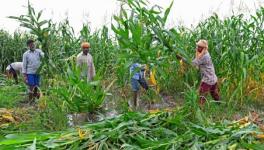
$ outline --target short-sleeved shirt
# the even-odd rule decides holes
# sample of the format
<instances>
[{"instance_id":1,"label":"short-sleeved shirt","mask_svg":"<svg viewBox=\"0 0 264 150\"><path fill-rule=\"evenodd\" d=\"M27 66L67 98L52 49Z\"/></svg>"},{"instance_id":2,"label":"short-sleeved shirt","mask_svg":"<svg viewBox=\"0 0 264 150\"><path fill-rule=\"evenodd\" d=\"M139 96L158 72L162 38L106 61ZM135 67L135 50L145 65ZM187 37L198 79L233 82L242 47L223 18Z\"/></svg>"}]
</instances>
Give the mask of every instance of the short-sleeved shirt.
<instances>
[{"instance_id":1,"label":"short-sleeved shirt","mask_svg":"<svg viewBox=\"0 0 264 150\"><path fill-rule=\"evenodd\" d=\"M135 63L131 65L130 69L130 73L133 79L139 80L140 79L144 77L144 68L143 70L141 64L137 63Z\"/></svg>"},{"instance_id":2,"label":"short-sleeved shirt","mask_svg":"<svg viewBox=\"0 0 264 150\"><path fill-rule=\"evenodd\" d=\"M21 73L22 72L22 68L23 64L22 62L15 62L11 63L10 65L8 65L6 69L7 71L11 69L12 68L16 71L17 71Z\"/></svg>"},{"instance_id":3,"label":"short-sleeved shirt","mask_svg":"<svg viewBox=\"0 0 264 150\"><path fill-rule=\"evenodd\" d=\"M193 65L197 66L199 69L201 73L202 78L202 82L206 83L210 85L212 85L216 84L217 80L217 75L216 77L214 66L212 62L210 54L207 52L206 54L199 59L195 59L192 61Z\"/></svg>"},{"instance_id":4,"label":"short-sleeved shirt","mask_svg":"<svg viewBox=\"0 0 264 150\"><path fill-rule=\"evenodd\" d=\"M83 77L87 77L87 80L89 81L93 80L92 79L95 75L95 69L92 56L88 53L87 55L83 54L83 52L82 52L78 54L77 57L77 66L81 68L81 76Z\"/></svg>"},{"instance_id":5,"label":"short-sleeved shirt","mask_svg":"<svg viewBox=\"0 0 264 150\"><path fill-rule=\"evenodd\" d=\"M34 51L28 50L23 54L23 62L22 73L27 74L36 74L41 64L41 58L45 57L44 56L44 53L39 49L35 49Z\"/></svg>"}]
</instances>

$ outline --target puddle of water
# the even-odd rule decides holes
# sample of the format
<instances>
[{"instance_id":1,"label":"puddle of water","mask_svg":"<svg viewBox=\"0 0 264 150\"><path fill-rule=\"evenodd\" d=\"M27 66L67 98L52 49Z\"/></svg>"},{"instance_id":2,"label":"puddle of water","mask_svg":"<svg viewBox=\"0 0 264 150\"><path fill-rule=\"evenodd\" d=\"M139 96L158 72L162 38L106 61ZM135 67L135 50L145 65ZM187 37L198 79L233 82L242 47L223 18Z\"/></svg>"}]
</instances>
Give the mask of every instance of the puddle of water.
<instances>
[{"instance_id":1,"label":"puddle of water","mask_svg":"<svg viewBox=\"0 0 264 150\"><path fill-rule=\"evenodd\" d=\"M117 116L118 114L119 113L115 110L110 110L112 111L107 111L107 112L103 114L101 113L77 113L69 114L67 115L68 123L67 121L68 126L72 127L80 125L82 125L89 122L90 123L98 122L103 120L113 118Z\"/></svg>"},{"instance_id":2,"label":"puddle of water","mask_svg":"<svg viewBox=\"0 0 264 150\"><path fill-rule=\"evenodd\" d=\"M69 122L67 122L70 127L71 127L84 124L85 123L88 121L89 121L88 113L72 113L74 114L69 114L67 115L68 121Z\"/></svg>"},{"instance_id":3,"label":"puddle of water","mask_svg":"<svg viewBox=\"0 0 264 150\"><path fill-rule=\"evenodd\" d=\"M101 107L104 108L100 111L95 113L79 113L69 114L67 115L68 121L68 125L72 127L72 126L76 126L81 125L88 122L91 123L101 121L107 119L113 118L119 115L119 113L116 106L117 103L114 101L107 100L103 106ZM147 112L151 109L160 109L171 108L176 106L176 104L174 101L172 96L162 96L161 100L157 102L151 103L147 102L149 101L140 100L138 101L139 103L139 109L145 112Z\"/></svg>"}]
</instances>

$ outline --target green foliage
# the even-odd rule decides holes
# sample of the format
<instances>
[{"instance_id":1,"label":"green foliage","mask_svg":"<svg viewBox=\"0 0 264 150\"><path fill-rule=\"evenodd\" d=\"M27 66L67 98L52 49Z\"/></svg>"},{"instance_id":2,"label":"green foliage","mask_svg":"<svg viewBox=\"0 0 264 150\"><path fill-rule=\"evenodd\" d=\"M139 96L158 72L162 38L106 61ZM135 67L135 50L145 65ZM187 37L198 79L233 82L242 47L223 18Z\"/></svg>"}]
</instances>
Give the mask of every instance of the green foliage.
<instances>
[{"instance_id":1,"label":"green foliage","mask_svg":"<svg viewBox=\"0 0 264 150\"><path fill-rule=\"evenodd\" d=\"M170 29L165 28L166 21L171 9L172 3L167 9L163 9L157 6L149 7L147 2L135 0L131 1L124 1L119 15L114 16L114 21L111 29L114 31L116 39L112 39L109 34L109 30L106 26L92 34L88 25L84 25L79 37L76 37L73 29L66 18L64 22L57 25L48 20L45 24L41 23L41 12L36 13L32 6L28 5L28 14L17 17L10 17L16 19L22 23L31 24L30 28L39 29L35 32L31 32L37 37L41 37L41 32L49 30L48 39L54 42L47 42L50 50L48 63L42 72L50 76L62 72L66 69L64 66L65 60L73 59L80 50L80 43L83 41L89 41L92 47L90 51L94 59L96 68L100 68L103 77L118 78L117 82L121 87L125 87L128 83L129 76L128 69L133 62L137 61L151 65L154 65L157 70L157 78L161 91L172 92L185 92L184 83L192 84L199 79L198 72L188 66L181 66L178 60L175 59L177 54L182 55L189 63L194 54L195 42L201 38L208 39L209 43L209 51L212 57L223 95L222 97L230 102L236 102L242 104L245 96L255 99L260 99L261 97L257 89L259 85L249 88L249 84L248 80L252 80L256 82L263 82L261 69L253 69L256 68L263 68L263 59L259 56L263 55L263 30L261 30L263 19L263 7L249 19L244 19L243 15L233 16L224 20L220 20L216 14L212 16L193 29L188 29L183 27L179 27ZM7 54L3 53L2 58L2 69L13 60L20 60L23 50L20 48L24 46L19 46L17 54L10 54L12 51L6 50ZM10 49L12 48L7 42L2 49ZM13 38L3 31L5 37ZM13 58L5 57L7 55L13 55ZM48 72L48 65L51 70L52 74Z\"/></svg>"},{"instance_id":2,"label":"green foliage","mask_svg":"<svg viewBox=\"0 0 264 150\"><path fill-rule=\"evenodd\" d=\"M8 135L0 141L0 146L6 148L25 148L33 145L40 149L91 149L220 149L218 148L227 149L232 147L239 148L250 148L257 149L261 146L260 143L252 133L261 134L257 126L251 123L246 126L241 126L235 122L228 122L203 125L197 125L189 122L186 116L185 110L180 110L168 113L166 112L162 112L154 114L143 114L132 112L121 115L113 119L92 124L88 124L75 129L69 129L64 131L51 133L35 132L24 134L10 134Z\"/></svg>"},{"instance_id":3,"label":"green foliage","mask_svg":"<svg viewBox=\"0 0 264 150\"><path fill-rule=\"evenodd\" d=\"M9 33L3 30L0 30L0 71L3 72L8 65L13 62L22 62L22 56L24 52L26 49L26 40L32 36L27 33L22 33L18 31L14 32L13 34L9 34Z\"/></svg>"},{"instance_id":4,"label":"green foliage","mask_svg":"<svg viewBox=\"0 0 264 150\"><path fill-rule=\"evenodd\" d=\"M21 83L17 85L14 84L14 81L7 80L1 76L0 77L0 108L12 108L16 106L22 101L26 98L26 90L27 90L24 84L22 83Z\"/></svg>"},{"instance_id":5,"label":"green foliage","mask_svg":"<svg viewBox=\"0 0 264 150\"><path fill-rule=\"evenodd\" d=\"M27 10L28 14L26 15L22 15L18 17L14 16L9 16L9 18L14 19L20 22L20 26L24 27L31 30L30 31L31 33L36 36L41 43L42 48L49 57L48 42L48 36L51 25L50 20L41 20L42 13L43 11L36 12L34 8L31 5L29 1L28 2L28 7L27 5L28 12Z\"/></svg>"},{"instance_id":6,"label":"green foliage","mask_svg":"<svg viewBox=\"0 0 264 150\"><path fill-rule=\"evenodd\" d=\"M121 95L115 95L117 100L128 99L128 89L119 89L128 87L129 81L129 66L136 61L147 64L151 67L156 69L156 74L158 85L163 93L170 95L179 95L184 97L184 106L175 112L169 113L161 113L148 115L137 113L127 113L110 120L106 120L98 123L82 126L78 133L75 129L59 132L49 133L9 134L0 141L1 148L9 149L22 148L59 149L85 149L89 148L100 149L209 149L248 148L257 149L262 146L252 133L261 133L256 125L251 123L247 126L241 128L237 123L223 122L219 116L220 123L212 123L213 117L222 113L221 111L230 109L235 104L245 104L245 99L252 100L263 100L264 69L263 49L264 35L263 24L264 8L259 9L256 14L246 19L242 15L234 16L222 20L215 14L192 29L188 29L184 27L176 27L168 30L165 25L173 3L165 10L158 6L148 7L148 3L142 0L128 0L123 2L119 15L113 16L114 20L111 29L104 27L92 33L88 25L84 25L78 37L67 19L56 25L50 20L41 20L41 11L36 13L32 6L28 3L28 14L17 17L9 17L19 21L21 25L29 29L31 34L15 32L13 36L2 30L0 31L1 51L0 59L2 72L10 62L21 60L26 40L31 37L37 37L47 57L41 73L45 75L42 90L46 95L38 102L47 101L46 108L35 114L35 120L29 123L33 129L45 128L51 130L60 130L66 127L66 114L70 112L92 112L101 107L104 102L108 89L112 90ZM212 58L219 81L222 102L217 111L209 100L204 112L197 105L198 95L197 88L200 78L198 71L191 67L190 63L195 54L195 42L201 38L209 40L209 51ZM75 56L81 51L80 47L81 41L88 41L91 45L90 53L92 54L97 72L97 77L95 81L89 82L80 79L80 71L75 68ZM18 96L9 91L19 92L23 87L12 86L12 89L7 86L1 88L0 97L1 105L8 107L15 105L18 100ZM154 91L150 91L145 98L151 101L156 98ZM186 59L187 64L181 64L176 58L177 53ZM109 87L105 88L102 83L112 81ZM113 89L109 88L117 80L117 86ZM110 36L111 30L115 34L115 39ZM126 100L120 106L125 108Z\"/></svg>"},{"instance_id":7,"label":"green foliage","mask_svg":"<svg viewBox=\"0 0 264 150\"><path fill-rule=\"evenodd\" d=\"M109 29L105 26L103 26L101 30L96 31L93 33L91 33L89 27L87 26L83 26L82 30L79 32L81 33L80 38L79 36L80 41L88 41L90 44L91 45L90 52L93 57L94 63L96 68L100 68L101 74L106 77L110 74L112 74L115 66L115 61L117 50L116 46L113 41L110 37L109 33Z\"/></svg>"},{"instance_id":8,"label":"green foliage","mask_svg":"<svg viewBox=\"0 0 264 150\"><path fill-rule=\"evenodd\" d=\"M63 77L65 79L63 83L58 85L59 86L55 87L54 92L59 100L61 101L61 104L64 103L66 104L66 108L71 112L92 112L99 108L102 104L104 101L106 94L101 85L99 80L97 81L88 82L86 78L84 79L80 79L80 72L81 71L68 69L66 73Z\"/></svg>"}]
</instances>

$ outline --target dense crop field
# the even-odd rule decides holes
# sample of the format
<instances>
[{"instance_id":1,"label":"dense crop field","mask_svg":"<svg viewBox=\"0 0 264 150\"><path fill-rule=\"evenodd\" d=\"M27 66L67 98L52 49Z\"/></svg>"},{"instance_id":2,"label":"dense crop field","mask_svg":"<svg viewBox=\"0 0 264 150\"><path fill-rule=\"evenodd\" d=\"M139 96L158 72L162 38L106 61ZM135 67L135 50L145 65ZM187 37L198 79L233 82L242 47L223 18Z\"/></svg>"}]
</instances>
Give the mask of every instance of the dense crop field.
<instances>
[{"instance_id":1,"label":"dense crop field","mask_svg":"<svg viewBox=\"0 0 264 150\"><path fill-rule=\"evenodd\" d=\"M172 5L165 9L155 6L151 7L143 1L128 0L121 6L119 15L113 16L111 28L105 26L92 33L88 24L84 24L82 29L78 34L74 31L67 19L60 23L42 19L42 11L38 12L28 3L28 13L20 16L12 16L8 18L17 20L21 26L26 28L30 32L20 32L10 33L0 30L0 83L0 147L4 149L109 149L241 149L260 149L264 146L263 142L264 136L263 130L264 82L264 8L260 8L256 13L247 18L242 14L221 20L216 14L201 22L195 27L191 29L180 26L168 29L165 25ZM26 49L25 41L29 38L37 39L37 46L46 53L40 72L42 76L41 97L34 106L21 103L26 99L26 88L21 79L19 84L15 85L4 77L3 73L8 64L15 61L22 61L22 56ZM199 72L189 64L195 55L195 43L200 39L207 39L209 43L209 50L219 81L221 100L220 105L214 103L210 97L203 109L198 106L198 97L197 90L201 78ZM148 93L142 94L141 105L150 105L134 112L130 109L127 103L132 97L129 78L129 66L136 60L146 64L155 74L159 90L152 90ZM90 52L94 59L96 74L94 81L88 83L79 79L80 73L75 63L76 56L81 51L80 47L81 41L89 41L91 45ZM88 113L91 120L79 126L69 127L67 115L75 113ZM176 55L180 55L186 59L186 64L176 59ZM165 107L160 105L168 101ZM158 103L158 107L153 106ZM115 114L111 115L114 110Z\"/></svg>"}]
</instances>

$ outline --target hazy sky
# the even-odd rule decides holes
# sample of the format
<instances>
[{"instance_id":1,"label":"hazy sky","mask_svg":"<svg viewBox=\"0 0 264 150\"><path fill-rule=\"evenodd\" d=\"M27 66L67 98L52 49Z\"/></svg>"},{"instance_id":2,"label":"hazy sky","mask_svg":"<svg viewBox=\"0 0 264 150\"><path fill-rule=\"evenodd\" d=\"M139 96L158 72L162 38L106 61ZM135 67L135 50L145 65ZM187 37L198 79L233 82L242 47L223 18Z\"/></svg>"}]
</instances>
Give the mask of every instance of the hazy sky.
<instances>
[{"instance_id":1,"label":"hazy sky","mask_svg":"<svg viewBox=\"0 0 264 150\"><path fill-rule=\"evenodd\" d=\"M36 10L44 10L43 15L44 18L50 18L54 21L57 22L65 18L68 16L70 23L76 31L79 31L82 26L82 22L90 22L92 29L100 28L104 24L110 25L111 21L111 16L116 13L119 8L117 0L30 0ZM216 12L222 17L228 16L232 14L232 9L236 12L249 13L254 13L255 10L264 4L264 0L174 0L174 3L171 14L170 14L167 26L172 26L182 24L189 27L193 24L195 25L196 23L210 15L214 12ZM8 0L2 2L0 6L0 29L4 29L6 30L13 31L19 27L19 25L16 21L6 18L8 16L18 16L26 13L27 0ZM168 7L172 0L149 0L151 5L158 4L164 8Z\"/></svg>"}]
</instances>

